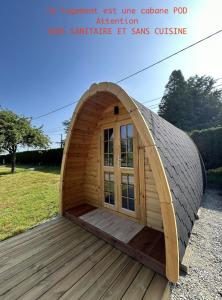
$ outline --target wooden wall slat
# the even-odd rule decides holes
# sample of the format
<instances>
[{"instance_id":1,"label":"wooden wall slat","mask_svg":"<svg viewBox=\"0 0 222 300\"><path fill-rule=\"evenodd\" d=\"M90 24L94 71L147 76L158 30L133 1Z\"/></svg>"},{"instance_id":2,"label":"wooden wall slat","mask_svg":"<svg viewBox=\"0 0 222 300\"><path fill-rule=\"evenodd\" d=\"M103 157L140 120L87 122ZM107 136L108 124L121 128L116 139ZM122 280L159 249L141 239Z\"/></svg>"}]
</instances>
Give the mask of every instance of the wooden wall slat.
<instances>
[{"instance_id":1,"label":"wooden wall slat","mask_svg":"<svg viewBox=\"0 0 222 300\"><path fill-rule=\"evenodd\" d=\"M145 161L144 159L145 165L145 191L146 201L147 221L147 225L153 228L158 230L163 231L163 226L162 217L159 198L154 178L149 162L149 157L147 151L145 151Z\"/></svg>"}]
</instances>

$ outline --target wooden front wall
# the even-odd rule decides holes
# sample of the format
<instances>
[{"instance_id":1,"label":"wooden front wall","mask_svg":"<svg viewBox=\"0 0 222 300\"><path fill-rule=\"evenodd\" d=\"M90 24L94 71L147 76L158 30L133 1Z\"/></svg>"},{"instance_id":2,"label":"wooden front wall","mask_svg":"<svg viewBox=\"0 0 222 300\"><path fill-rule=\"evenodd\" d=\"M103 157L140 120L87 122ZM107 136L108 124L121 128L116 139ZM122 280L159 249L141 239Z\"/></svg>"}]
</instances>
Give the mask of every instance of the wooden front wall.
<instances>
[{"instance_id":1,"label":"wooden front wall","mask_svg":"<svg viewBox=\"0 0 222 300\"><path fill-rule=\"evenodd\" d=\"M98 207L102 207L101 166L101 126L108 123L118 121L127 120L131 121L130 115L116 97L109 93L100 93L87 100L87 101L80 110L76 119L70 138L70 146L68 150L64 170L62 199L63 203L63 212L82 203L88 203ZM149 158L138 135L138 139L137 143L139 148L138 151L139 180L137 183L139 186L139 198L141 210L141 217L138 221L150 227L163 231L161 211L160 210L160 204L152 171L149 162ZM119 105L119 115L114 115L113 110L115 105Z\"/></svg>"}]
</instances>

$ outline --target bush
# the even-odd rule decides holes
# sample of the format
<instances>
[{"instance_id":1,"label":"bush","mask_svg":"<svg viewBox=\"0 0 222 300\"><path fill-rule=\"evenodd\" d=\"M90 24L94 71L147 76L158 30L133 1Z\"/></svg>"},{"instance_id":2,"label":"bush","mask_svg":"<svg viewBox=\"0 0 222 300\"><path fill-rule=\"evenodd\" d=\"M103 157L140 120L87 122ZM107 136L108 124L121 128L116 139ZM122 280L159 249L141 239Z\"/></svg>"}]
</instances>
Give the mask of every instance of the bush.
<instances>
[{"instance_id":1,"label":"bush","mask_svg":"<svg viewBox=\"0 0 222 300\"><path fill-rule=\"evenodd\" d=\"M207 171L207 182L209 187L219 188L222 189L222 167L215 169L211 169Z\"/></svg>"},{"instance_id":2,"label":"bush","mask_svg":"<svg viewBox=\"0 0 222 300\"><path fill-rule=\"evenodd\" d=\"M17 164L21 164L28 165L26 164L33 165L60 165L62 160L63 150L62 148L58 148L56 149L44 150L38 151L40 150L30 151L19 152L16 154L16 158ZM0 163L1 165L4 161L5 164L10 164L11 160L9 153L8 155L1 155L0 158Z\"/></svg>"},{"instance_id":3,"label":"bush","mask_svg":"<svg viewBox=\"0 0 222 300\"><path fill-rule=\"evenodd\" d=\"M201 130L196 130L192 132L190 136L193 139L199 150L203 159L206 169L214 169L222 166L222 127L218 127L216 128L212 128Z\"/></svg>"}]
</instances>

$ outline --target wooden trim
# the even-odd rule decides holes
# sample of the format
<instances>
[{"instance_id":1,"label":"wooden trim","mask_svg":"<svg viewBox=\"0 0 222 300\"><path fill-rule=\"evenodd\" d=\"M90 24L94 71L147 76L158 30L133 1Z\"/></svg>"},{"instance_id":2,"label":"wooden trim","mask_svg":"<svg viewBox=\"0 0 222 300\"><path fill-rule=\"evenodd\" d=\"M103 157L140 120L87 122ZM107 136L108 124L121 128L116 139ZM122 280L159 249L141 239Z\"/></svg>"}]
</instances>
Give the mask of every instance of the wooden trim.
<instances>
[{"instance_id":1,"label":"wooden trim","mask_svg":"<svg viewBox=\"0 0 222 300\"><path fill-rule=\"evenodd\" d=\"M115 134L116 132L114 144L115 161L114 165L115 171L116 184L115 185L116 192L117 210L119 212L121 212L121 202L120 187L121 183L120 182L121 178L120 167L120 160L119 162L120 154L120 137L119 126L120 126L118 122L116 122L115 125Z\"/></svg>"},{"instance_id":2,"label":"wooden trim","mask_svg":"<svg viewBox=\"0 0 222 300\"><path fill-rule=\"evenodd\" d=\"M180 270L184 272L185 274L189 274L190 268L190 264L192 253L191 247L189 243L186 248L185 253L183 257L182 262L180 264Z\"/></svg>"},{"instance_id":3,"label":"wooden trim","mask_svg":"<svg viewBox=\"0 0 222 300\"><path fill-rule=\"evenodd\" d=\"M161 210L163 221L165 239L166 257L166 275L168 279L174 283L178 281L179 275L179 256L178 241L176 221L171 193L163 164L151 133L145 121L136 104L121 87L112 83L104 82L99 84L93 84L88 91L85 92L81 98L77 106L73 115L68 135L66 141L63 157L61 174L60 195L60 211L62 214L64 209L62 204L64 183L65 177L65 172L67 161L67 153L70 147L70 141L71 133L75 126L76 117L87 100L92 96L99 92L105 92L110 93L117 97L129 113L131 117L143 143L147 148L151 167L156 185L158 194L160 201Z\"/></svg>"},{"instance_id":4,"label":"wooden trim","mask_svg":"<svg viewBox=\"0 0 222 300\"><path fill-rule=\"evenodd\" d=\"M140 138L138 136L139 158L139 197L141 212L141 220L142 224L147 225L147 221L146 214L147 214L146 209L146 199L145 180L145 168L144 155L145 157L144 148L141 144Z\"/></svg>"},{"instance_id":5,"label":"wooden trim","mask_svg":"<svg viewBox=\"0 0 222 300\"><path fill-rule=\"evenodd\" d=\"M130 174L134 176L134 199L135 211L132 211L122 208L121 204L119 207L119 212L127 215L138 220L140 222L141 219L140 216L139 198L138 195L138 181L137 177L138 173L137 169L138 167L138 163L137 161L138 157L137 150L138 152L137 144L137 140L136 129L131 118L127 119L122 121L117 122L117 127L118 135L117 133L118 145L118 158L122 157L121 156L121 147L120 140L121 142L120 133L120 126L130 124L134 125L133 126L133 166L132 168L128 167L122 167L120 162L119 160L117 161L118 167L117 166L118 180L118 196L121 203L121 175L124 174Z\"/></svg>"},{"instance_id":6,"label":"wooden trim","mask_svg":"<svg viewBox=\"0 0 222 300\"><path fill-rule=\"evenodd\" d=\"M98 195L98 203L102 208L103 202L104 189L101 179L103 175L102 168L101 168L103 161L104 157L103 155L101 146L103 138L101 133L101 129L100 131L98 127L98 133L99 131L98 138L98 142L97 140L98 148L98 188L99 186Z\"/></svg>"},{"instance_id":7,"label":"wooden trim","mask_svg":"<svg viewBox=\"0 0 222 300\"><path fill-rule=\"evenodd\" d=\"M117 195L117 191L115 181L117 180L116 175L116 165L115 167L116 161L116 154L114 146L115 146L116 132L115 124L110 123L99 127L101 128L100 129L101 137L101 147L100 145L101 153L100 152L101 159L101 163L100 167L101 173L100 177L101 187L102 192L101 195L101 207L105 207L109 209L116 210L118 210ZM108 128L113 128L113 133L114 137L113 142L113 155L114 159L113 162L113 166L105 166L104 163L104 135L103 133L105 129L110 129ZM114 191L115 203L116 204L112 205L104 202L104 172L110 172L114 174Z\"/></svg>"}]
</instances>

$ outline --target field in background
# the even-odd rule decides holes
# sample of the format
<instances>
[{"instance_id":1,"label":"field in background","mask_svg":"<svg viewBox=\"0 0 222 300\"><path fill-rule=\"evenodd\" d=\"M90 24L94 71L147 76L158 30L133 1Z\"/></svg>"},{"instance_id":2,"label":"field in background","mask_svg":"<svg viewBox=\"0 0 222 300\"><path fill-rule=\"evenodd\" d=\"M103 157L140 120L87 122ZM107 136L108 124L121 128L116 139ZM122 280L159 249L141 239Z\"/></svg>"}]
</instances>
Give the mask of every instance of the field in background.
<instances>
[{"instance_id":1,"label":"field in background","mask_svg":"<svg viewBox=\"0 0 222 300\"><path fill-rule=\"evenodd\" d=\"M0 167L0 240L2 240L22 232L35 225L54 216L58 213L59 188L60 172L59 167L35 167L17 167L17 170L15 174L10 174L10 168L6 167Z\"/></svg>"}]
</instances>

